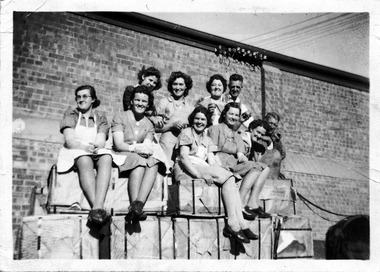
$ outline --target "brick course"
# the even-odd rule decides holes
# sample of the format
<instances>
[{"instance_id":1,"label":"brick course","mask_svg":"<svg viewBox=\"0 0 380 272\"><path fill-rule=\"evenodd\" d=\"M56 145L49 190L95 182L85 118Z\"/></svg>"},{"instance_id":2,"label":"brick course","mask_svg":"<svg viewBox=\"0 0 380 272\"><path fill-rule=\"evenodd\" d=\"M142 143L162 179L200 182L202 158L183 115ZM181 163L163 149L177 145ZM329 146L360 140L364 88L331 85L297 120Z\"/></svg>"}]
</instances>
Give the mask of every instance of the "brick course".
<instances>
[{"instance_id":1,"label":"brick course","mask_svg":"<svg viewBox=\"0 0 380 272\"><path fill-rule=\"evenodd\" d=\"M75 88L83 84L91 84L95 86L101 104L98 111L105 112L110 121L115 113L122 110L122 96L125 86L137 84L137 73L143 65L157 67L162 73L163 87L154 94L159 99L168 95L165 81L172 71L182 70L192 76L194 84L189 96L193 102L207 94L205 84L209 77L216 73L222 74L227 79L231 73L239 73L243 75L245 84L241 97L248 107L252 108L250 101L255 101L257 107L261 110L261 77L260 70L252 71L245 67L233 62L228 66L224 63L220 63L214 53L89 19L70 13L14 13L13 103L14 114L59 122L65 110L75 105L74 96ZM266 111L276 111L283 117L280 127L284 136L284 144L289 152L337 159L344 163L369 165L369 97L366 93L274 69L268 66L265 70ZM31 189L36 185L45 186L51 165L55 163L61 143L57 140L47 140L59 136L58 126L56 134L36 139L34 135L22 134L13 136L13 225L15 230L27 213ZM288 176L294 178L296 187L306 197L325 208L342 213L368 213L368 185L354 180L343 180L319 176L304 175L288 172ZM333 223L320 219L298 201L297 206L299 214L311 218L315 238L323 240L327 227ZM261 112L253 114L260 116Z\"/></svg>"}]
</instances>

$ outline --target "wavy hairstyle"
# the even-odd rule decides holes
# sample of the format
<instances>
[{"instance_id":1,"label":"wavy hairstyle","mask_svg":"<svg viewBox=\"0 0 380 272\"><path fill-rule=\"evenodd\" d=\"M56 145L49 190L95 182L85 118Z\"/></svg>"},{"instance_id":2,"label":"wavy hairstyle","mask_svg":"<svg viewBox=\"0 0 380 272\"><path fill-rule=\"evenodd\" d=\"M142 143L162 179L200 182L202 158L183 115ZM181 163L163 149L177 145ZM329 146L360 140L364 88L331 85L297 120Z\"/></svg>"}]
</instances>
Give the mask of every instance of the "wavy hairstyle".
<instances>
[{"instance_id":1,"label":"wavy hairstyle","mask_svg":"<svg viewBox=\"0 0 380 272\"><path fill-rule=\"evenodd\" d=\"M183 95L185 97L189 94L189 90L193 87L193 82L192 78L188 75L180 71L175 71L177 72L172 72L167 80L167 88L170 93L173 94L173 86L172 86L174 81L179 78L183 78L185 83L186 89Z\"/></svg>"},{"instance_id":2,"label":"wavy hairstyle","mask_svg":"<svg viewBox=\"0 0 380 272\"><path fill-rule=\"evenodd\" d=\"M221 113L219 120L219 123L223 123L225 120L226 113L227 113L230 108L235 108L239 109L239 115L240 117L241 113L240 103L234 102L229 102L231 103L227 103L224 108L222 112Z\"/></svg>"},{"instance_id":3,"label":"wavy hairstyle","mask_svg":"<svg viewBox=\"0 0 380 272\"><path fill-rule=\"evenodd\" d=\"M212 121L211 117L212 115L208 110L208 109L203 106L199 106L195 108L189 116L188 118L189 126L192 127L194 123L194 119L196 114L198 113L202 113L206 116L207 122L206 128L212 125Z\"/></svg>"},{"instance_id":4,"label":"wavy hairstyle","mask_svg":"<svg viewBox=\"0 0 380 272\"><path fill-rule=\"evenodd\" d=\"M151 67L145 68L145 66L144 65L140 71L139 71L137 75L139 85L140 84L141 84L143 80L143 77L155 76L157 79L157 83L153 90L157 90L161 88L162 87L161 78L161 72L157 69L155 67Z\"/></svg>"},{"instance_id":5,"label":"wavy hairstyle","mask_svg":"<svg viewBox=\"0 0 380 272\"><path fill-rule=\"evenodd\" d=\"M221 75L219 74L215 74L213 75L212 75L206 83L206 88L209 93L211 92L211 86L214 80L220 80L222 82L224 90L222 91L225 92L227 88L227 83L226 79Z\"/></svg>"},{"instance_id":6,"label":"wavy hairstyle","mask_svg":"<svg viewBox=\"0 0 380 272\"><path fill-rule=\"evenodd\" d=\"M146 94L148 97L148 101L150 101L151 100L153 96L152 92L151 92L149 87L144 85L139 85L135 87L134 88L131 97L131 103L135 97L135 94L139 93ZM149 107L149 102L148 105Z\"/></svg>"}]
</instances>

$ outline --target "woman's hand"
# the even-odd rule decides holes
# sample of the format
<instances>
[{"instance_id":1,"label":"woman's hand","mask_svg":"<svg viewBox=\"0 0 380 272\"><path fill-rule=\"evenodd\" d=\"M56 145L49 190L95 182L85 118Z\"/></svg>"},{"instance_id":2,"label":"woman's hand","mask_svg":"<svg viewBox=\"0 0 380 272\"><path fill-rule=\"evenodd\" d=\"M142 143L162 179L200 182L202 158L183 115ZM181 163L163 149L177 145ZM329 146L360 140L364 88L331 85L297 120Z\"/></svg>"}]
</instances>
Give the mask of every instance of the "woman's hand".
<instances>
[{"instance_id":1,"label":"woman's hand","mask_svg":"<svg viewBox=\"0 0 380 272\"><path fill-rule=\"evenodd\" d=\"M149 118L151 122L153 122L155 128L162 129L165 124L165 122L161 116L153 116Z\"/></svg>"},{"instance_id":2,"label":"woman's hand","mask_svg":"<svg viewBox=\"0 0 380 272\"><path fill-rule=\"evenodd\" d=\"M272 142L272 140L270 136L261 136L261 138L260 139L267 143L269 146Z\"/></svg>"},{"instance_id":3,"label":"woman's hand","mask_svg":"<svg viewBox=\"0 0 380 272\"><path fill-rule=\"evenodd\" d=\"M96 146L94 146L96 145L92 143L84 144L83 142L83 147L84 151L85 151L89 153L96 154L97 150L98 152L98 147Z\"/></svg>"},{"instance_id":4,"label":"woman's hand","mask_svg":"<svg viewBox=\"0 0 380 272\"><path fill-rule=\"evenodd\" d=\"M205 183L209 186L213 184L215 180L216 179L212 176L208 174L204 175L202 178L207 182Z\"/></svg>"},{"instance_id":5,"label":"woman's hand","mask_svg":"<svg viewBox=\"0 0 380 272\"><path fill-rule=\"evenodd\" d=\"M178 121L174 123L173 122L172 128L179 130L183 130L181 129L186 128L187 124L183 123L179 121Z\"/></svg>"},{"instance_id":6,"label":"woman's hand","mask_svg":"<svg viewBox=\"0 0 380 272\"><path fill-rule=\"evenodd\" d=\"M148 144L143 143L141 144L136 144L134 149L136 153L145 158L146 158L152 155L153 154L153 150L151 148Z\"/></svg>"},{"instance_id":7,"label":"woman's hand","mask_svg":"<svg viewBox=\"0 0 380 272\"><path fill-rule=\"evenodd\" d=\"M239 163L243 163L248 162L248 159L243 153L239 152L237 154L237 158Z\"/></svg>"}]
</instances>

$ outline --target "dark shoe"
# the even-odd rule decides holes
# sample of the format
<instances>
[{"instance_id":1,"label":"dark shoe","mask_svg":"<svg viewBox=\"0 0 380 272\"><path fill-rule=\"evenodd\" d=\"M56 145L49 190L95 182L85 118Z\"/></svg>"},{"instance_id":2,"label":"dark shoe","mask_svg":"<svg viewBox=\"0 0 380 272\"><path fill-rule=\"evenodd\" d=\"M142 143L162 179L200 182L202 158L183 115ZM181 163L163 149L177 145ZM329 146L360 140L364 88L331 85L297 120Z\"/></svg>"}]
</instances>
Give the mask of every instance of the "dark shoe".
<instances>
[{"instance_id":1,"label":"dark shoe","mask_svg":"<svg viewBox=\"0 0 380 272\"><path fill-rule=\"evenodd\" d=\"M257 216L257 214L252 212L251 211L248 206L245 206L243 211L242 212L244 219L251 221L255 220L255 219Z\"/></svg>"},{"instance_id":2,"label":"dark shoe","mask_svg":"<svg viewBox=\"0 0 380 272\"><path fill-rule=\"evenodd\" d=\"M246 237L251 240L258 240L259 238L259 236L255 234L248 228L246 229L244 229L242 230Z\"/></svg>"},{"instance_id":3,"label":"dark shoe","mask_svg":"<svg viewBox=\"0 0 380 272\"><path fill-rule=\"evenodd\" d=\"M226 237L230 237L236 240L244 243L248 243L250 242L248 238L246 237L241 229L237 232L233 231L229 225L227 224L226 224L224 229L223 230L223 235Z\"/></svg>"},{"instance_id":4,"label":"dark shoe","mask_svg":"<svg viewBox=\"0 0 380 272\"><path fill-rule=\"evenodd\" d=\"M103 209L94 209L90 211L88 216L88 220L97 225L103 226L110 218L110 215Z\"/></svg>"},{"instance_id":5,"label":"dark shoe","mask_svg":"<svg viewBox=\"0 0 380 272\"><path fill-rule=\"evenodd\" d=\"M271 215L265 212L264 211L260 206L257 208L253 209L249 208L249 210L253 213L258 214L256 215L260 218L267 218L271 217Z\"/></svg>"},{"instance_id":6,"label":"dark shoe","mask_svg":"<svg viewBox=\"0 0 380 272\"><path fill-rule=\"evenodd\" d=\"M144 212L142 212L138 217L139 221L145 221L147 218L147 214Z\"/></svg>"},{"instance_id":7,"label":"dark shoe","mask_svg":"<svg viewBox=\"0 0 380 272\"><path fill-rule=\"evenodd\" d=\"M132 211L139 215L143 212L143 209L144 203L140 201L134 201L131 203L130 210Z\"/></svg>"},{"instance_id":8,"label":"dark shoe","mask_svg":"<svg viewBox=\"0 0 380 272\"><path fill-rule=\"evenodd\" d=\"M147 216L147 215L143 210L144 203L140 201L133 201L129 209L130 211L130 219L135 222L138 221L142 221L146 220Z\"/></svg>"}]
</instances>

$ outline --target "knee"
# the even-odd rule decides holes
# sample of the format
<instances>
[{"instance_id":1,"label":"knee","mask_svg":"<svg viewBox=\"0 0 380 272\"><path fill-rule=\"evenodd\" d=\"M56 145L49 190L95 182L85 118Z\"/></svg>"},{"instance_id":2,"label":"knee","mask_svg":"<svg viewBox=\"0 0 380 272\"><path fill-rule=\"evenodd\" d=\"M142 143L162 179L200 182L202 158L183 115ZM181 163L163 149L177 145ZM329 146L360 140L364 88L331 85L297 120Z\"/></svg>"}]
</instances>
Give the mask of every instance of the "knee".
<instances>
[{"instance_id":1,"label":"knee","mask_svg":"<svg viewBox=\"0 0 380 272\"><path fill-rule=\"evenodd\" d=\"M81 156L83 157L79 157L76 161L76 165L80 170L83 169L93 168L93 161L91 157L87 156Z\"/></svg>"},{"instance_id":2,"label":"knee","mask_svg":"<svg viewBox=\"0 0 380 272\"><path fill-rule=\"evenodd\" d=\"M106 155L102 155L99 159L99 164L106 166L108 166L112 165L112 156L108 154L104 154Z\"/></svg>"}]
</instances>

